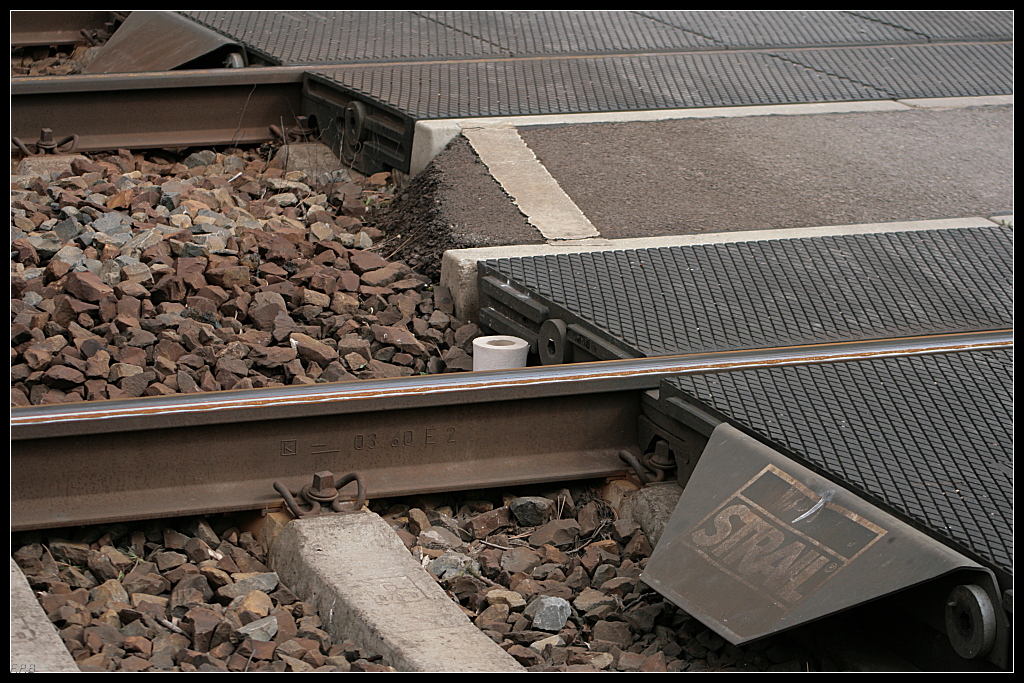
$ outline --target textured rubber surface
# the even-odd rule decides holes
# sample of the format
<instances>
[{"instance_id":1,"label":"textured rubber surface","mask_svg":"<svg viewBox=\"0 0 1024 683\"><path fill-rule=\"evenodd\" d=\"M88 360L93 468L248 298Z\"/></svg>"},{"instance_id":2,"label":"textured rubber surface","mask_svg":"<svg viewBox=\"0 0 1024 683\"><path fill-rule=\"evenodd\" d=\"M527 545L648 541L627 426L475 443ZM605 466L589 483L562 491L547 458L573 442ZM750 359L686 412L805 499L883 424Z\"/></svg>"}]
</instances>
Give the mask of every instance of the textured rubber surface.
<instances>
[{"instance_id":1,"label":"textured rubber surface","mask_svg":"<svg viewBox=\"0 0 1024 683\"><path fill-rule=\"evenodd\" d=\"M918 45L903 47L844 48L831 50L772 52L778 58L876 89L894 98L952 97L1011 94L1013 90L1013 54L1011 45L983 43L948 45Z\"/></svg>"},{"instance_id":2,"label":"textured rubber surface","mask_svg":"<svg viewBox=\"0 0 1024 683\"><path fill-rule=\"evenodd\" d=\"M530 298L552 309L551 318L562 317L635 357L723 351L1012 328L1012 229L1003 227L972 228L804 238L623 251L607 251L494 260L480 263L480 277L491 275L529 293Z\"/></svg>"},{"instance_id":3,"label":"textured rubber surface","mask_svg":"<svg viewBox=\"0 0 1024 683\"><path fill-rule=\"evenodd\" d=\"M902 27L897 23L883 23L845 12L809 11L674 11L648 11L641 14L711 40L716 44L728 48L766 47L882 44L920 42L924 39L920 34Z\"/></svg>"},{"instance_id":4,"label":"textured rubber surface","mask_svg":"<svg viewBox=\"0 0 1024 683\"><path fill-rule=\"evenodd\" d=\"M1012 418L1013 366L1012 349L1001 349L741 370L673 377L662 382L662 400L675 395L727 421L784 454L827 475L939 539L950 542L982 562L1012 573L1012 477L1013 461Z\"/></svg>"},{"instance_id":5,"label":"textured rubber surface","mask_svg":"<svg viewBox=\"0 0 1024 683\"><path fill-rule=\"evenodd\" d=\"M181 14L241 42L272 64L333 64L369 61L634 53L720 49L918 43L939 40L1012 40L1012 12L895 12L773 11L751 12L719 11L593 12L538 11L520 12L490 11L477 12L307 11L277 12L233 11L188 11Z\"/></svg>"},{"instance_id":6,"label":"textured rubber surface","mask_svg":"<svg viewBox=\"0 0 1024 683\"><path fill-rule=\"evenodd\" d=\"M877 11L851 11L846 13L871 21L895 27L915 33L919 37L932 41L947 40L1013 40L1013 11L948 11L932 12L910 11Z\"/></svg>"},{"instance_id":7,"label":"textured rubber surface","mask_svg":"<svg viewBox=\"0 0 1024 683\"><path fill-rule=\"evenodd\" d=\"M1012 93L1012 47L990 41L1012 39L1012 13L703 11L649 12L370 12L308 11L188 11L182 15L244 44L255 55L272 65L348 66L318 73L369 103L400 110L417 119L649 110L927 97L981 96ZM934 40L966 42L947 45L927 44ZM407 63L370 66L381 61Z\"/></svg>"},{"instance_id":8,"label":"textured rubber surface","mask_svg":"<svg viewBox=\"0 0 1024 683\"><path fill-rule=\"evenodd\" d=\"M423 16L458 31L480 38L490 44L503 47L511 56L671 51L714 48L717 44L714 40L654 19L641 13L616 11L608 12L583 12L547 11L543 12L423 12Z\"/></svg>"},{"instance_id":9,"label":"textured rubber surface","mask_svg":"<svg viewBox=\"0 0 1024 683\"><path fill-rule=\"evenodd\" d=\"M417 118L443 118L593 112L883 99L892 97L887 92L759 53L705 53L701 54L661 55L483 62L429 63L389 66L359 66L315 73L332 79L341 86L397 108Z\"/></svg>"},{"instance_id":10,"label":"textured rubber surface","mask_svg":"<svg viewBox=\"0 0 1024 683\"><path fill-rule=\"evenodd\" d=\"M241 11L194 11L184 13L194 20L222 33L233 37L273 65L319 64L370 61L506 56L506 52L499 47L421 17L414 13L396 12L345 12L323 11L262 12Z\"/></svg>"}]
</instances>

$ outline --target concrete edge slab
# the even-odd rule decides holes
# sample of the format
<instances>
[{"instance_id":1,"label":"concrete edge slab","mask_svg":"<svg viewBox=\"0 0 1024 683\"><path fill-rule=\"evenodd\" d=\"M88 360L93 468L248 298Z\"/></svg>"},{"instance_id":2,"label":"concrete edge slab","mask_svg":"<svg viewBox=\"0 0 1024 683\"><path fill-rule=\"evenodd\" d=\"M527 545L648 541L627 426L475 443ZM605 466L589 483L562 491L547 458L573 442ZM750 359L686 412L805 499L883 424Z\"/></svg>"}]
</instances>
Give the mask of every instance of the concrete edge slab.
<instances>
[{"instance_id":1,"label":"concrete edge slab","mask_svg":"<svg viewBox=\"0 0 1024 683\"><path fill-rule=\"evenodd\" d=\"M923 109L936 108L959 108L983 106L998 106L1013 105L1013 95L997 95L993 96L957 97L904 99L896 101L911 107Z\"/></svg>"},{"instance_id":2,"label":"concrete edge slab","mask_svg":"<svg viewBox=\"0 0 1024 683\"><path fill-rule=\"evenodd\" d=\"M714 118L783 115L799 115L901 111L913 108L957 108L1013 104L1013 95L998 96L960 97L813 103L632 111L548 115L422 120L416 121L411 159L411 174L416 176L455 137L468 127L519 127L549 125L658 121L689 118Z\"/></svg>"},{"instance_id":3,"label":"concrete edge slab","mask_svg":"<svg viewBox=\"0 0 1024 683\"><path fill-rule=\"evenodd\" d=\"M289 588L303 599L314 603L323 622L323 629L339 640L350 639L364 649L383 655L388 664L401 671L416 672L441 671L524 671L520 664L475 627L412 556L389 525L375 513L332 515L296 520L277 533L270 549L270 564Z\"/></svg>"},{"instance_id":4,"label":"concrete edge slab","mask_svg":"<svg viewBox=\"0 0 1024 683\"><path fill-rule=\"evenodd\" d=\"M79 668L67 650L57 631L40 606L25 576L11 557L11 570L10 657L11 673L58 672L79 672Z\"/></svg>"},{"instance_id":5,"label":"concrete edge slab","mask_svg":"<svg viewBox=\"0 0 1024 683\"><path fill-rule=\"evenodd\" d=\"M467 127L462 131L490 173L535 228L547 239L560 240L594 237L599 235L597 230L558 184L513 127Z\"/></svg>"},{"instance_id":6,"label":"concrete edge slab","mask_svg":"<svg viewBox=\"0 0 1024 683\"><path fill-rule=\"evenodd\" d=\"M644 238L614 239L597 238L561 242L554 244L493 247L445 251L442 262L441 284L449 288L455 304L456 314L461 320L475 320L478 308L477 275L477 261L492 259L597 251L643 249L702 244L710 244L783 239L802 237L825 236L989 226L1004 222L1013 223L1012 215L989 218L975 217L880 223L698 234Z\"/></svg>"}]
</instances>

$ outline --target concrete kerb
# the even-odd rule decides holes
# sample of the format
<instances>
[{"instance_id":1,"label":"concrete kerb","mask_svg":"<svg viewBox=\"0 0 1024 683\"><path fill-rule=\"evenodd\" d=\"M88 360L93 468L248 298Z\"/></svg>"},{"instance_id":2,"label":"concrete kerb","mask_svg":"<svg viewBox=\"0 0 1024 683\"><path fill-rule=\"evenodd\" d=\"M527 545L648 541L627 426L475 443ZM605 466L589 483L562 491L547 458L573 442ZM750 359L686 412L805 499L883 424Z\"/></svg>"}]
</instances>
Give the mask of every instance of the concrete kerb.
<instances>
[{"instance_id":1,"label":"concrete kerb","mask_svg":"<svg viewBox=\"0 0 1024 683\"><path fill-rule=\"evenodd\" d=\"M910 109L1013 105L1013 95L993 96L911 99L745 106L587 113L425 120L420 120L415 123L410 174L414 176L421 172L440 151L466 128L497 128L598 123L659 121L689 118L723 118L776 115L799 115L902 111Z\"/></svg>"},{"instance_id":2,"label":"concrete kerb","mask_svg":"<svg viewBox=\"0 0 1024 683\"><path fill-rule=\"evenodd\" d=\"M804 237L943 229L988 226L1001 222L1012 223L1012 216L976 217L881 223L699 234L610 240L599 238L558 242L554 244L494 247L445 251L442 262L441 283L450 289L455 306L456 315L463 320L475 320L478 312L477 262L483 260L529 256L615 250L628 250L693 245L784 239Z\"/></svg>"},{"instance_id":3,"label":"concrete kerb","mask_svg":"<svg viewBox=\"0 0 1024 683\"><path fill-rule=\"evenodd\" d=\"M64 672L80 672L78 667L67 650L57 631L44 612L21 570L11 557L10 668L11 673Z\"/></svg>"},{"instance_id":4,"label":"concrete kerb","mask_svg":"<svg viewBox=\"0 0 1024 683\"><path fill-rule=\"evenodd\" d=\"M381 654L389 664L399 670L411 672L446 671L488 671L519 672L524 668L476 627L409 553L392 528L376 514L364 512L299 519L281 529L271 543L269 564L296 595L315 604L323 623L322 628L338 641L349 639L364 649Z\"/></svg>"}]
</instances>

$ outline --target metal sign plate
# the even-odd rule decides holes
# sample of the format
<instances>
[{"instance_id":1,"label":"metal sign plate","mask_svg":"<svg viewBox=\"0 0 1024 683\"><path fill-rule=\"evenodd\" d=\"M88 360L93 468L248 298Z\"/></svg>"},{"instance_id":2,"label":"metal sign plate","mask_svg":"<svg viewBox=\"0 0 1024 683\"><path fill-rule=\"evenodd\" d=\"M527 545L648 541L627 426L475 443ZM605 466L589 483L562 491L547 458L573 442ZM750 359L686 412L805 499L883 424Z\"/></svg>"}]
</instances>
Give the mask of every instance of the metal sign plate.
<instances>
[{"instance_id":1,"label":"metal sign plate","mask_svg":"<svg viewBox=\"0 0 1024 683\"><path fill-rule=\"evenodd\" d=\"M715 430L641 579L735 645L807 622L929 580L959 568L980 566L942 545L819 474L801 466L725 423Z\"/></svg>"}]
</instances>

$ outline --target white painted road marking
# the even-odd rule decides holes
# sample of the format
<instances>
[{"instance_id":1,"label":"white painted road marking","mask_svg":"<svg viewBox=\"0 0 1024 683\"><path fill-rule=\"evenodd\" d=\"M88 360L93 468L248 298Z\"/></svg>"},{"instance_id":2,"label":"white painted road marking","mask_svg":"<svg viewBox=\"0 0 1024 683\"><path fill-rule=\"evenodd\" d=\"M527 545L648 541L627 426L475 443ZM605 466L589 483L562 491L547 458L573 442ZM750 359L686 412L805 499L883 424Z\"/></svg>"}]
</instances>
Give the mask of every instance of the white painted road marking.
<instances>
[{"instance_id":1,"label":"white painted road marking","mask_svg":"<svg viewBox=\"0 0 1024 683\"><path fill-rule=\"evenodd\" d=\"M598 231L569 197L522 139L514 127L487 128L466 128L462 131L492 175L530 222L547 240L572 240L599 236Z\"/></svg>"}]
</instances>

